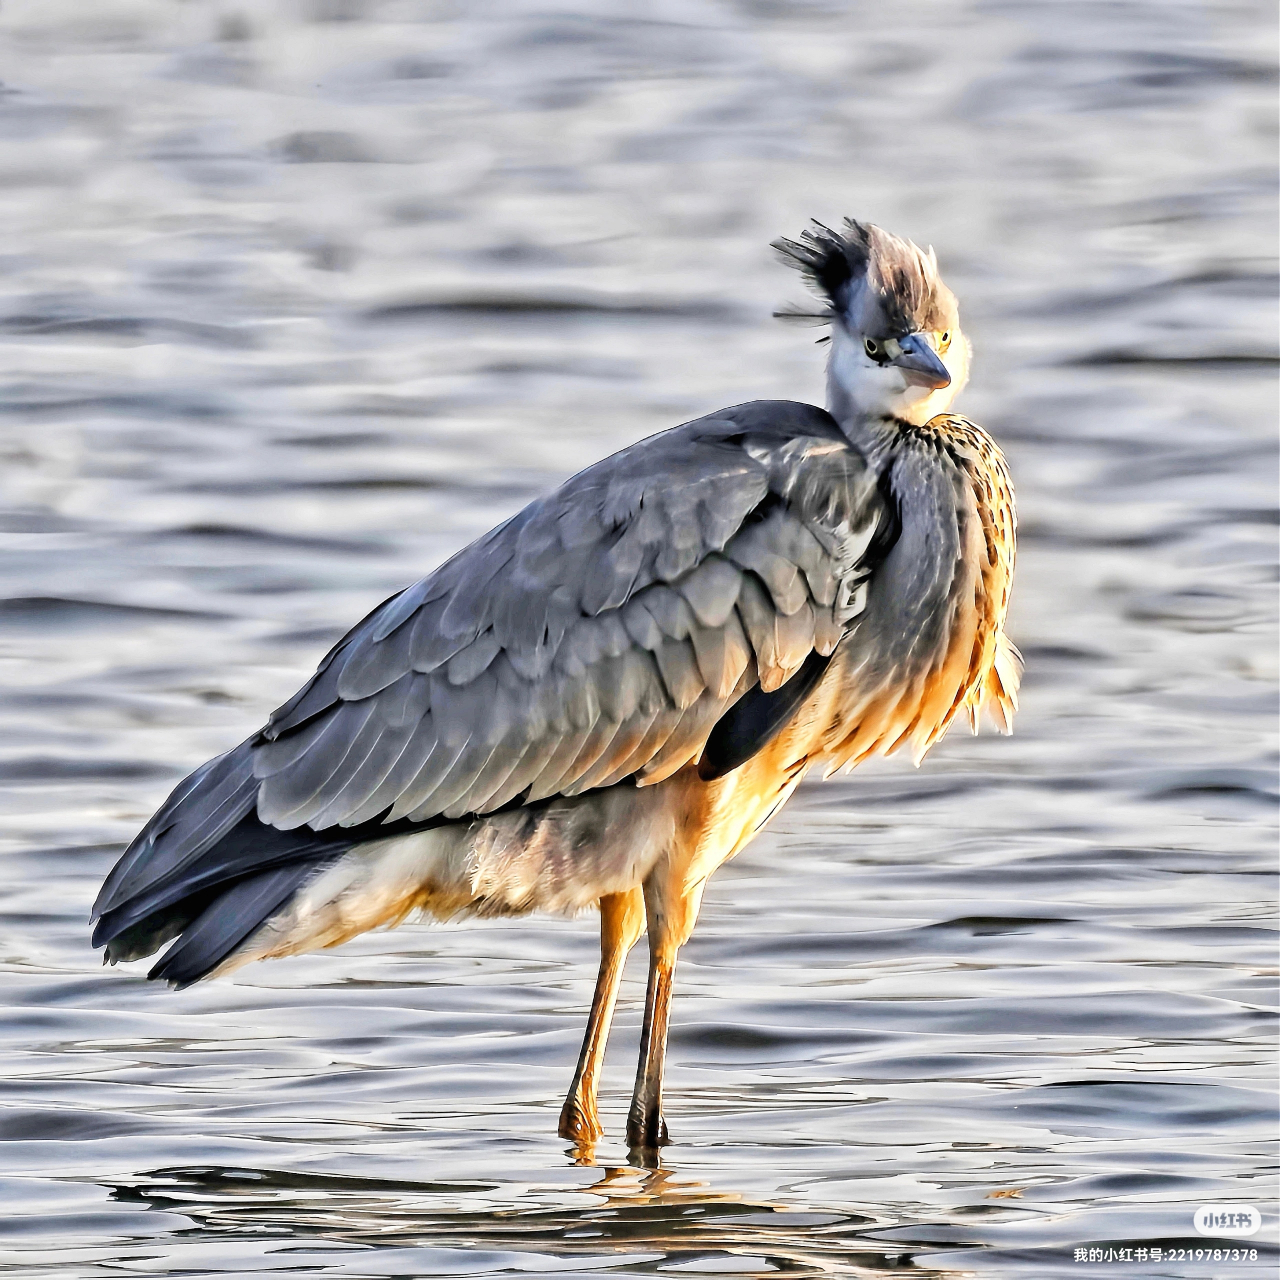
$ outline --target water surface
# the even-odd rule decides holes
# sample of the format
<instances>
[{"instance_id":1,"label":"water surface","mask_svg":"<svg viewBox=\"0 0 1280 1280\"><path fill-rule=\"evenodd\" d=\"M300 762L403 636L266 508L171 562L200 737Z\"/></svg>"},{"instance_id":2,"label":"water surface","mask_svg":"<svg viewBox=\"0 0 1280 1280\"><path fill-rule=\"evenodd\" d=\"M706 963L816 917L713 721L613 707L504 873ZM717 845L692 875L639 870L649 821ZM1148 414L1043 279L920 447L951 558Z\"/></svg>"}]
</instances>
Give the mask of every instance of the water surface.
<instances>
[{"instance_id":1,"label":"water surface","mask_svg":"<svg viewBox=\"0 0 1280 1280\"><path fill-rule=\"evenodd\" d=\"M48 0L4 5L0 484L0 838L4 856L0 1123L0 1265L19 1278L179 1275L453 1276L521 1272L1227 1276L1272 1273L1274 1258L1275 371L1273 13L1247 4L753 3L434 3L310 0L284 5ZM86 917L101 876L179 776L256 728L345 629L381 599L578 467L665 426L753 397L821 398L821 350L768 315L802 290L766 249L771 237L852 212L936 246L976 347L975 381L960 404L1006 446L1023 517L1011 631L1029 661L1016 737L948 738L918 771L895 759L803 791L769 833L716 876L679 972L666 1100L674 1140L659 1171L630 1167L621 1141L642 997L643 951L632 960L603 1089L606 1141L577 1159L553 1133L595 977L594 918L407 927L172 995L88 949ZM1190 1259L1193 1209L1208 1201L1255 1203L1269 1215L1255 1263ZM1088 1248L1145 1250L1126 1263L1088 1262Z\"/></svg>"}]
</instances>

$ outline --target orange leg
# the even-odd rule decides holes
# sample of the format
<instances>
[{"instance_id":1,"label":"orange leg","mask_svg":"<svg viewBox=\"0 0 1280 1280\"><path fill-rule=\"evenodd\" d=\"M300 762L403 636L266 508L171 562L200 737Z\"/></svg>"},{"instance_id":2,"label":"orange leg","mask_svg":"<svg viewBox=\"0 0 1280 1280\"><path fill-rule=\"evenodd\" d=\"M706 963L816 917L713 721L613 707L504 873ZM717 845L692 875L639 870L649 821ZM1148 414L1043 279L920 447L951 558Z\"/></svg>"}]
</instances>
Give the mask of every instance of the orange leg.
<instances>
[{"instance_id":1,"label":"orange leg","mask_svg":"<svg viewBox=\"0 0 1280 1280\"><path fill-rule=\"evenodd\" d=\"M640 888L625 893L605 896L600 899L601 933L601 962L585 1036L571 1087L560 1116L559 1135L581 1143L592 1143L602 1135L596 1105L598 1081L625 959L644 929L644 900Z\"/></svg>"},{"instance_id":2,"label":"orange leg","mask_svg":"<svg viewBox=\"0 0 1280 1280\"><path fill-rule=\"evenodd\" d=\"M662 1113L662 1082L674 972L678 951L691 933L697 918L705 880L687 889L680 883L667 862L657 868L644 885L650 953L650 968L636 1082L627 1125L627 1144L632 1148L651 1153L670 1140Z\"/></svg>"}]
</instances>

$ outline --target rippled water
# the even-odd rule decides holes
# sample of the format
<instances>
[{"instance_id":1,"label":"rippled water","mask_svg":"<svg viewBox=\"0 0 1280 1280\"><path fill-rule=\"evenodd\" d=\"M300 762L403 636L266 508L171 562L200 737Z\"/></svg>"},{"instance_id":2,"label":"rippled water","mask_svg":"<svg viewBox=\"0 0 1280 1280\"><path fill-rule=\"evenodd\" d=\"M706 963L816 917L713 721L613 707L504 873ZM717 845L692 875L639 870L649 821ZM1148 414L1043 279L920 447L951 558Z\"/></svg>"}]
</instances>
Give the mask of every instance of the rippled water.
<instances>
[{"instance_id":1,"label":"rippled water","mask_svg":"<svg viewBox=\"0 0 1280 1280\"><path fill-rule=\"evenodd\" d=\"M1271 7L1224 3L654 4L298 0L291 4L28 0L0 12L7 67L0 117L3 202L0 755L3 895L0 1265L20 1277L195 1275L435 1276L519 1271L1232 1276L1274 1267L1275 539L1274 84ZM1006 445L1024 520L1012 630L1029 663L1016 737L951 738L917 771L895 760L804 791L770 832L715 878L679 974L667 1091L673 1144L656 1172L629 1167L620 1139L634 1061L643 961L633 957L602 1099L608 1138L581 1164L553 1134L595 975L595 919L414 926L172 995L88 950L86 916L100 877L178 776L255 728L366 609L571 471L649 432L750 397L821 397L820 352L768 316L799 284L770 260L768 239L849 211L936 246L978 349L975 382L961 403ZM1187 1259L1196 1205L1252 1202L1268 1215L1255 1263ZM1087 1248L1148 1250L1125 1263L1074 1261Z\"/></svg>"}]
</instances>

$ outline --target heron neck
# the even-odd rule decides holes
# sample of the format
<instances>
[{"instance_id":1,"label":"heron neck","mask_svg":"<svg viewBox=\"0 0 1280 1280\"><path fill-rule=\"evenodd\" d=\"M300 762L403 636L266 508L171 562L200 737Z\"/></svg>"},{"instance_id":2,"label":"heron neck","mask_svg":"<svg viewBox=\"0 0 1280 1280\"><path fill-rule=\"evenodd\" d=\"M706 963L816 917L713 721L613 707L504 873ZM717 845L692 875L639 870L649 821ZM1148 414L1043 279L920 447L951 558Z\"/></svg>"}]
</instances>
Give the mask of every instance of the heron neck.
<instances>
[{"instance_id":1,"label":"heron neck","mask_svg":"<svg viewBox=\"0 0 1280 1280\"><path fill-rule=\"evenodd\" d=\"M842 432L859 451L870 460L878 458L891 448L901 431L902 423L892 416L871 414L856 407L848 391L833 377L828 377L827 411L834 417Z\"/></svg>"}]
</instances>

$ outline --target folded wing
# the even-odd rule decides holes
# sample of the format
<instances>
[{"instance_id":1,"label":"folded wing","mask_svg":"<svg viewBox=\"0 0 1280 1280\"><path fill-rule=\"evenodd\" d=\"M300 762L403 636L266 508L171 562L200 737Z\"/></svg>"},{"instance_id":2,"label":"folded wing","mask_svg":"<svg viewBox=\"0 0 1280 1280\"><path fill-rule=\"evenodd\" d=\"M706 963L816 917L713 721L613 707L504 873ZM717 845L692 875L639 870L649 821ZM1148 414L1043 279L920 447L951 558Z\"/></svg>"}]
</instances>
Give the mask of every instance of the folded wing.
<instances>
[{"instance_id":1,"label":"folded wing","mask_svg":"<svg viewBox=\"0 0 1280 1280\"><path fill-rule=\"evenodd\" d=\"M876 532L893 523L866 463L823 410L790 402L754 402L650 438L582 472L374 611L335 646L306 686L275 713L259 735L185 779L130 847L105 882L95 908L97 944L109 943L109 958L133 958L219 914L221 897L253 876L275 894L289 878L281 868L322 865L355 842L560 795L570 796L630 778L653 785L700 756L714 727L744 694L780 691L797 672L806 685L864 606ZM785 698L734 723L708 764L718 773L780 729Z\"/></svg>"},{"instance_id":2,"label":"folded wing","mask_svg":"<svg viewBox=\"0 0 1280 1280\"><path fill-rule=\"evenodd\" d=\"M860 608L869 546L881 515L879 496L864 464L822 412L802 405L764 403L740 407L645 441L576 476L372 614L334 649L309 685L275 714L252 748L259 817L279 828L353 826L375 819L421 821L490 812L513 802L576 794L633 776L642 784L657 782L698 757L716 721L749 688L777 689L815 653L829 655Z\"/></svg>"}]
</instances>

